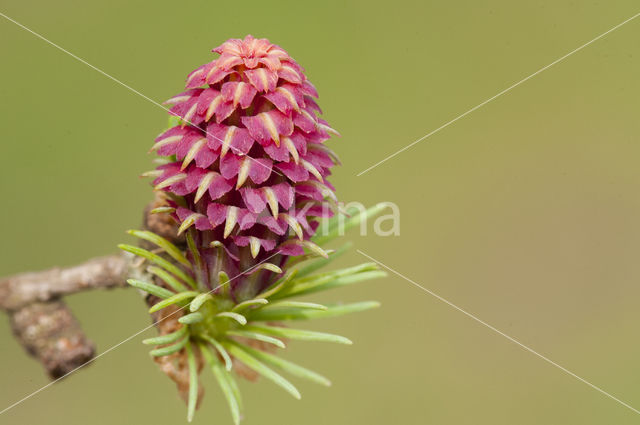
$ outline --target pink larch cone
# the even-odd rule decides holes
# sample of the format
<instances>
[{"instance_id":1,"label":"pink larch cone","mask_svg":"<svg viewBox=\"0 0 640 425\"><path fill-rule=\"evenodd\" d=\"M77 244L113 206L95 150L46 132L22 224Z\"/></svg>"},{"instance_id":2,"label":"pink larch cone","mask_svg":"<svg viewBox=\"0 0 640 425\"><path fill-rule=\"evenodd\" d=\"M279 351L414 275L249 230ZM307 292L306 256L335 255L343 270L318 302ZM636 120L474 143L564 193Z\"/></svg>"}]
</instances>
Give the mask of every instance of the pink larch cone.
<instances>
[{"instance_id":1,"label":"pink larch cone","mask_svg":"<svg viewBox=\"0 0 640 425\"><path fill-rule=\"evenodd\" d=\"M198 231L200 250L216 250L208 246L214 241L222 242L229 260L223 269L229 274L234 274L278 252L269 262L282 266L289 255L303 255L305 246L315 248L308 240L315 232L318 217L330 216L335 203L333 188L326 179L337 160L335 154L323 144L335 130L316 115L322 112L313 98L318 96L316 89L306 78L301 67L280 47L264 39L256 39L249 35L244 40L232 39L213 49L220 57L196 69L187 78L186 91L166 102L172 105L171 112L182 119L180 124L162 133L156 140L155 151L175 161L159 167L162 173L154 182L157 188L183 198L184 205L173 204L176 208L174 217L181 225L182 232L193 224ZM220 265L210 265L219 270Z\"/></svg>"}]
</instances>

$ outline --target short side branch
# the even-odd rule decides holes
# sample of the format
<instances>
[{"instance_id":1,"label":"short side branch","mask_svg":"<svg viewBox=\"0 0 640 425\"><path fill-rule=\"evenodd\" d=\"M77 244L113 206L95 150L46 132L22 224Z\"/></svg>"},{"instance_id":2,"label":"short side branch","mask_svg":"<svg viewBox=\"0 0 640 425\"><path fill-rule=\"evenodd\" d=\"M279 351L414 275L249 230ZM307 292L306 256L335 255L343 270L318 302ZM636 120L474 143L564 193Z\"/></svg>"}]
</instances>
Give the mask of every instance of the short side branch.
<instances>
[{"instance_id":1,"label":"short side branch","mask_svg":"<svg viewBox=\"0 0 640 425\"><path fill-rule=\"evenodd\" d=\"M126 286L126 278L129 262L123 255L113 255L93 259L79 265L68 268L53 268L46 271L25 273L9 277L0 281L0 309L12 311L34 302L45 302L69 294L89 289L122 287Z\"/></svg>"}]
</instances>

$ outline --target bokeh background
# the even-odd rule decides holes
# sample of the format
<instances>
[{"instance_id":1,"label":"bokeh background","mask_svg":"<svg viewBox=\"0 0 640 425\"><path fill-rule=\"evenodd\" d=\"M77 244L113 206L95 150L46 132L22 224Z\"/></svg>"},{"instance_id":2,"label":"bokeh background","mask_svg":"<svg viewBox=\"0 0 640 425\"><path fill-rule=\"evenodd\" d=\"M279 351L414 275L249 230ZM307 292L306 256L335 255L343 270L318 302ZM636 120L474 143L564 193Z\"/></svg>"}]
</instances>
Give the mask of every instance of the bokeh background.
<instances>
[{"instance_id":1,"label":"bokeh background","mask_svg":"<svg viewBox=\"0 0 640 425\"><path fill-rule=\"evenodd\" d=\"M181 90L186 73L214 57L209 50L228 38L254 34L284 46L304 67L319 90L326 119L344 135L330 143L345 164L332 177L341 199L369 204L391 200L402 208L400 237L352 236L355 246L635 407L640 409L640 260L640 170L638 166L640 123L640 19L633 21L363 176L355 174L640 11L637 1L339 1L308 2L126 1L1 1L1 11L156 100L163 101ZM246 404L246 424L639 424L640 416L394 275L322 296L320 300L381 300L382 309L308 325L313 328L344 334L356 341L352 347L293 342L286 357L326 374L335 384L328 390L301 381L303 399L297 402L269 382L242 383ZM2 197L0 275L78 263L92 256L116 252L116 244L130 239L123 231L139 226L142 208L152 195L149 186L138 175L152 166L146 151L166 123L165 112L4 19L0 19L0 120L2 124L0 182ZM2 424L185 424L186 411L172 384L150 360L141 341L152 329L4 414ZM101 352L150 324L143 302L134 290L74 295L67 300ZM0 409L48 383L40 365L27 356L12 337L6 317L0 323ZM196 414L195 424L231 424L227 407L213 379L208 379L204 407ZM340 261L343 266L366 260L354 251Z\"/></svg>"}]
</instances>

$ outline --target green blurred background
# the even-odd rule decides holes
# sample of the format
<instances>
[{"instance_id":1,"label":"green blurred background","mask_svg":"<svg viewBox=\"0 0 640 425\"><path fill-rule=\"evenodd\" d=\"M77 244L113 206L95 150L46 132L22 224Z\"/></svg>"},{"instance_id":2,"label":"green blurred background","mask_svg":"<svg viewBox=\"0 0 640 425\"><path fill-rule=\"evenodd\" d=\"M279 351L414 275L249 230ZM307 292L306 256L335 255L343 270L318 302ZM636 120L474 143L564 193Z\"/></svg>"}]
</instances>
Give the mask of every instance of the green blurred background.
<instances>
[{"instance_id":1,"label":"green blurred background","mask_svg":"<svg viewBox=\"0 0 640 425\"><path fill-rule=\"evenodd\" d=\"M342 200L370 203L393 201L401 207L401 237L351 236L357 247L635 407L640 409L640 297L640 205L639 190L640 19L633 21L360 178L357 173L640 11L638 1L548 1L308 2L28 1L2 0L1 11L156 100L163 101L181 90L186 73L214 57L209 50L228 38L253 34L281 45L304 66L318 90L326 118L343 136L330 142L345 164L332 177ZM394 275L323 296L320 300L381 300L383 308L342 319L328 319L308 326L346 335L356 342L352 347L293 342L286 357L326 374L335 383L329 390L300 382L303 399L297 402L269 382L242 383L247 408L245 424L639 424L640 416ZM147 150L166 122L165 112L4 19L0 19L2 149L0 173L2 196L0 275L78 263L92 256L116 252L115 244L130 240L123 230L137 227L152 190L137 176L152 167ZM149 331L0 416L2 424L185 424L186 411L171 382L158 370L140 341ZM74 295L67 300L101 352L150 324L142 300L132 289ZM40 365L26 355L11 335L7 320L0 320L0 410L48 382ZM212 378L207 378L205 404L196 416L195 424L231 424L227 408ZM343 266L366 260L354 251L340 261Z\"/></svg>"}]
</instances>

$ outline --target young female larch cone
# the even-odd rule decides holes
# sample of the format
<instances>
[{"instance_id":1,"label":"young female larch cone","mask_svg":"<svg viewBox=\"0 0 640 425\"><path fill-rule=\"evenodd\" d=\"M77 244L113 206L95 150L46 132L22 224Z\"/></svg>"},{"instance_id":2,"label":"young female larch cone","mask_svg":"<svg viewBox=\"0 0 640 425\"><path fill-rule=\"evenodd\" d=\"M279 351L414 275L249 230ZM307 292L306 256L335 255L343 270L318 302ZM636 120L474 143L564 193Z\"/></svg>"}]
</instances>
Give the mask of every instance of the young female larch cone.
<instances>
[{"instance_id":1,"label":"young female larch cone","mask_svg":"<svg viewBox=\"0 0 640 425\"><path fill-rule=\"evenodd\" d=\"M193 225L199 232L198 245L205 246L218 240L229 253L225 272L235 274L268 257L270 263L280 266L284 264L288 256L304 254L304 246L315 248L309 240L316 229L310 219L333 214L331 204L336 202L332 187L326 179L337 158L324 144L334 130L316 116L320 109L314 100L317 95L316 89L306 78L301 67L281 48L263 39L248 36L243 40L229 40L213 51L222 55L217 59L196 69L187 78L187 90L166 102L174 105L170 111L181 118L181 123L157 137L155 148L160 155L176 159L158 168L163 172L153 183L158 188L184 198L184 205L173 203L181 232ZM243 282L232 285L234 292ZM288 236L291 229L296 237Z\"/></svg>"},{"instance_id":2,"label":"young female larch cone","mask_svg":"<svg viewBox=\"0 0 640 425\"><path fill-rule=\"evenodd\" d=\"M240 420L239 394L231 370L248 369L278 384L297 398L298 389L268 366L326 385L329 381L318 374L275 356L272 351L289 339L315 340L351 343L344 337L281 326L281 321L335 316L378 306L374 301L331 306L288 300L293 297L385 275L371 263L332 272L315 273L347 249L348 245L334 251L321 248L345 229L380 210L381 206L350 214L347 220L331 217L339 210L333 187L327 180L331 168L338 163L336 155L323 144L337 132L317 116L321 111L314 99L319 96L302 69L283 49L265 39L231 39L212 50L221 56L193 71L187 78L186 91L167 101L175 125L160 135L152 149L164 158L160 166L147 174L155 177L155 189L163 194L167 202L152 212L170 215L177 223L177 233L186 235L186 246L177 246L150 231L129 232L159 248L153 251L124 244L120 247L144 258L149 264L144 279L132 279L128 282L152 295L157 302L149 312L167 311L162 320L171 318L172 326L158 326L161 335L144 342L160 346L151 352L154 357L175 359L169 376L183 374L187 383L188 419L192 418L199 398L198 377L202 363L210 365L230 406L234 423ZM324 233L315 235L320 219L330 219Z\"/></svg>"}]
</instances>

